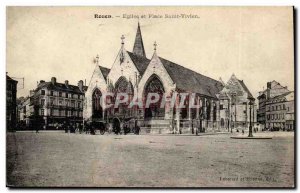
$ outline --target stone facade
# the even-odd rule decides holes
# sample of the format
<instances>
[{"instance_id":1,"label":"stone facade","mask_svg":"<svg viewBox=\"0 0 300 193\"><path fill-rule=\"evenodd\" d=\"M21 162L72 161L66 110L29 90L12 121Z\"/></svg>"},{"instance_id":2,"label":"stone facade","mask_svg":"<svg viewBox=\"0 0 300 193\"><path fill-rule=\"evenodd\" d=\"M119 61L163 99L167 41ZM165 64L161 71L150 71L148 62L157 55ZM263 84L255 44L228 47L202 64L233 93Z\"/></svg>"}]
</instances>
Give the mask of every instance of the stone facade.
<instances>
[{"instance_id":1,"label":"stone facade","mask_svg":"<svg viewBox=\"0 0 300 193\"><path fill-rule=\"evenodd\" d=\"M226 84L224 84L224 87L219 96L220 104L221 108L220 109L220 127L230 131L233 129L244 130L248 130L250 123L250 116L251 120L252 126L255 126L256 122L256 110L257 108L254 102L255 100L243 81L244 80L240 80L233 74Z\"/></svg>"},{"instance_id":2,"label":"stone facade","mask_svg":"<svg viewBox=\"0 0 300 193\"><path fill-rule=\"evenodd\" d=\"M258 100L259 102L259 107L257 111L257 118L258 122L260 125L261 129L273 129L273 125L275 124L275 129L279 128L283 129L285 124L285 119L282 117L285 117L285 111L284 107L287 103L284 101L278 101L277 97L281 97L291 92L286 88L288 87L283 86L279 83L277 81L273 80L273 81L267 83L267 89L264 90L259 92ZM276 105L273 99L275 99L276 103L279 103ZM277 105L277 109L276 111L276 107Z\"/></svg>"},{"instance_id":3,"label":"stone facade","mask_svg":"<svg viewBox=\"0 0 300 193\"><path fill-rule=\"evenodd\" d=\"M269 130L275 131L282 130L294 130L295 125L294 118L294 92L288 92L269 99L266 103L266 129Z\"/></svg>"},{"instance_id":4,"label":"stone facade","mask_svg":"<svg viewBox=\"0 0 300 193\"><path fill-rule=\"evenodd\" d=\"M34 109L32 104L31 106L32 102L32 98L29 96L25 98L24 98L23 102L22 100L18 108L19 114L19 119L18 121L22 124L27 126L27 128L30 124L30 118L34 113Z\"/></svg>"},{"instance_id":5,"label":"stone facade","mask_svg":"<svg viewBox=\"0 0 300 193\"><path fill-rule=\"evenodd\" d=\"M66 79L65 83L60 83L56 82L56 78L52 76L51 81L47 82L41 80L36 89L31 92L31 102L30 106L33 108L33 112L30 118L33 120L32 124L37 124L44 127L46 129L55 129L56 124L61 124L64 122L77 122L82 123L83 119L83 109L84 93L87 88L83 84L82 80L78 82L78 86L70 85Z\"/></svg>"},{"instance_id":6,"label":"stone facade","mask_svg":"<svg viewBox=\"0 0 300 193\"><path fill-rule=\"evenodd\" d=\"M17 86L18 82L7 75L6 76L6 122L7 130L14 130L16 126L17 118Z\"/></svg>"},{"instance_id":7,"label":"stone facade","mask_svg":"<svg viewBox=\"0 0 300 193\"><path fill-rule=\"evenodd\" d=\"M121 47L117 54L115 61L110 69L103 68L100 60L96 59L96 66L89 83L87 92L85 94L84 119L88 121L104 121L109 123L113 128L116 121L121 125L133 125L130 121L141 127L141 132L150 133L186 133L205 132L228 131L225 127L220 127L222 118L229 120L224 108L228 106L232 109L232 102L229 103L219 99L220 92L223 90L224 86L221 82L202 75L184 67L160 57L157 50L157 44L154 42L154 51L151 59L146 58L142 38L140 26L138 26L133 52L129 52L124 41L124 36L122 36ZM105 106L104 101L115 100L116 94L121 91L128 93L133 99L143 101L143 107L136 107L132 109L127 108L128 103L116 108ZM238 89L241 89L242 95L238 95L240 101L234 106L237 110L236 119L235 123L245 123L249 122L249 117L245 117L244 113L240 114L246 107L247 115L250 114L248 105L243 105L243 102L248 102L248 96L249 92L243 83L239 83ZM160 108L156 103L147 108L144 105L149 92L155 90L160 94L160 100L166 100L165 108ZM199 104L200 108L169 108L172 106L170 99L175 98L175 105L179 105L182 96L177 95L177 93L186 93L186 98L184 103L187 107L191 101L194 104ZM97 96L104 96L105 93L113 93L114 97L110 98L106 98L97 102ZM227 83L228 90L235 90L238 88L231 88L233 84ZM232 78L231 81L240 81ZM230 115L235 111L231 110ZM195 94L194 98L191 94Z\"/></svg>"}]
</instances>

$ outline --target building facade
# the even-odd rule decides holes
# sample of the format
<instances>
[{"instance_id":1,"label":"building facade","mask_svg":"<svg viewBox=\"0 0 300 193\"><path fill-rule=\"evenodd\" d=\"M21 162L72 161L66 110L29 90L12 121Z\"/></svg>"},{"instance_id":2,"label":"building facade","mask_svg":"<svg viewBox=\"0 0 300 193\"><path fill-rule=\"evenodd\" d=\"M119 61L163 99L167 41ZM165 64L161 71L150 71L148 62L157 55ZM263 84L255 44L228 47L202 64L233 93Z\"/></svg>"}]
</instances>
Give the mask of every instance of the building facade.
<instances>
[{"instance_id":1,"label":"building facade","mask_svg":"<svg viewBox=\"0 0 300 193\"><path fill-rule=\"evenodd\" d=\"M294 96L294 92L293 92L286 96L286 100L285 107L286 105L285 120L285 129L289 131L295 130L296 125L295 120L295 114L294 107L295 109Z\"/></svg>"},{"instance_id":2,"label":"building facade","mask_svg":"<svg viewBox=\"0 0 300 193\"><path fill-rule=\"evenodd\" d=\"M30 103L27 114L31 114L30 115L29 119L32 120L32 123L37 122L42 125L45 125L47 129L52 129L56 126L54 125L65 122L82 122L83 113L83 109L84 93L86 89L86 85L85 87L82 80L79 81L77 86L69 84L68 80L65 81L65 83L58 83L55 77L52 77L50 82L46 82L42 80L40 82L35 90L31 91L30 98Z\"/></svg>"},{"instance_id":3,"label":"building facade","mask_svg":"<svg viewBox=\"0 0 300 193\"><path fill-rule=\"evenodd\" d=\"M19 120L18 118L19 126L21 127L25 127L23 126L29 127L33 117L34 113L34 106L32 104L32 96L27 96L21 100L19 105L18 108Z\"/></svg>"},{"instance_id":4,"label":"building facade","mask_svg":"<svg viewBox=\"0 0 300 193\"><path fill-rule=\"evenodd\" d=\"M8 131L13 130L15 129L17 121L17 86L18 82L7 75L6 76L6 126Z\"/></svg>"},{"instance_id":5,"label":"building facade","mask_svg":"<svg viewBox=\"0 0 300 193\"><path fill-rule=\"evenodd\" d=\"M295 123L294 120L294 92L285 92L287 93L270 98L266 103L266 129L268 130L275 131L284 130L282 131L289 130L294 130Z\"/></svg>"},{"instance_id":6,"label":"building facade","mask_svg":"<svg viewBox=\"0 0 300 193\"><path fill-rule=\"evenodd\" d=\"M219 96L220 104L220 127L231 131L234 128L240 130L248 130L251 121L253 127L256 123L256 111L257 107L255 103L255 99L249 90L246 86L243 80L240 80L233 74L226 84L224 84L224 87Z\"/></svg>"},{"instance_id":7,"label":"building facade","mask_svg":"<svg viewBox=\"0 0 300 193\"><path fill-rule=\"evenodd\" d=\"M267 89L259 92L259 96L257 97L259 104L257 112L257 119L260 126L262 130L286 130L286 115L288 119L293 119L294 115L293 110L286 114L287 112L286 105L293 106L295 101L289 98L294 98L293 97L293 92L289 91L287 87L283 86L279 83L274 80L267 83ZM291 102L287 102L287 96ZM295 121L291 120L289 125Z\"/></svg>"},{"instance_id":8,"label":"building facade","mask_svg":"<svg viewBox=\"0 0 300 193\"><path fill-rule=\"evenodd\" d=\"M224 86L221 82L205 76L159 56L156 43L154 43L154 50L153 54L150 58L146 57L140 26L138 26L132 53L126 49L123 35L121 42L121 47L117 54L115 61L110 69L106 68L101 65L101 61L97 56L95 69L93 73L85 96L84 117L85 121L105 121L110 123L111 127L115 127L124 124L130 124L131 120L141 127L141 132L150 133L193 133L197 131L202 132L212 132L220 130L220 106L219 93L223 90ZM143 101L143 107L137 106L128 109L128 104L122 104L117 107L108 105L114 102L118 93L126 93L130 99ZM149 93L158 93L160 97L158 101L150 105L149 107L145 106L145 101L149 97ZM174 97L176 105L182 101L186 108L173 108L171 101ZM113 93L113 96L100 100L106 93ZM198 105L200 106L196 108L188 108L191 103ZM165 101L164 107L159 106L161 101ZM177 93L186 93L186 97L183 97Z\"/></svg>"}]
</instances>

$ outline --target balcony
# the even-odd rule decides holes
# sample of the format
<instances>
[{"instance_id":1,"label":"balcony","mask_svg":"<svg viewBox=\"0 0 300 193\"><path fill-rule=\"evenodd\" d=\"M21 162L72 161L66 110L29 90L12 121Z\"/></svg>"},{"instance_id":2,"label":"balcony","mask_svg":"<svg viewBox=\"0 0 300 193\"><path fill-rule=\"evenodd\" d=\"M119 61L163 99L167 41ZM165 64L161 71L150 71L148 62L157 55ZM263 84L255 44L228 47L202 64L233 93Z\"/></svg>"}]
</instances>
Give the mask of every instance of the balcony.
<instances>
[{"instance_id":1,"label":"balcony","mask_svg":"<svg viewBox=\"0 0 300 193\"><path fill-rule=\"evenodd\" d=\"M67 109L74 110L74 109L78 110L82 110L84 108L80 107L78 107L72 106L74 107L67 105L61 105L46 103L48 104L44 105L44 107L49 108L54 108L63 109Z\"/></svg>"}]
</instances>

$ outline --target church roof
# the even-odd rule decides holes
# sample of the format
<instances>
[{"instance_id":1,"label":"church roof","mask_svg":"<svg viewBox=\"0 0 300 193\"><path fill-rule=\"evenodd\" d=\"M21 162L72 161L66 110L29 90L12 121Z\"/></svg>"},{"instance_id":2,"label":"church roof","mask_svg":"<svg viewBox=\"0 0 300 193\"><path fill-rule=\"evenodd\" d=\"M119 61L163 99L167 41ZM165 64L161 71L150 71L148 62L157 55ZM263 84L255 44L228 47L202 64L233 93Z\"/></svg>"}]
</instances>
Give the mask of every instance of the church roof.
<instances>
[{"instance_id":1,"label":"church roof","mask_svg":"<svg viewBox=\"0 0 300 193\"><path fill-rule=\"evenodd\" d=\"M137 68L140 74L143 75L147 67L150 62L150 60L145 57L138 55L135 54L131 52L127 51L127 52L129 55L131 59Z\"/></svg>"},{"instance_id":2,"label":"church roof","mask_svg":"<svg viewBox=\"0 0 300 193\"><path fill-rule=\"evenodd\" d=\"M145 50L144 48L142 36L139 23L138 22L138 26L135 40L133 49L133 53L136 55L143 56L141 57L146 57Z\"/></svg>"},{"instance_id":3,"label":"church roof","mask_svg":"<svg viewBox=\"0 0 300 193\"><path fill-rule=\"evenodd\" d=\"M106 79L110 71L110 69L105 67L99 66L99 68L103 75L106 81Z\"/></svg>"},{"instance_id":4,"label":"church roof","mask_svg":"<svg viewBox=\"0 0 300 193\"><path fill-rule=\"evenodd\" d=\"M243 88L247 93L249 98L254 98L250 91L243 81L244 80L238 80L241 85Z\"/></svg>"},{"instance_id":5,"label":"church roof","mask_svg":"<svg viewBox=\"0 0 300 193\"><path fill-rule=\"evenodd\" d=\"M173 81L176 83L176 87L181 90L193 92L203 95L211 97L216 98L216 96L223 88L223 87L222 83L218 81L198 73L194 71L172 62L160 57L160 59L165 68Z\"/></svg>"}]
</instances>

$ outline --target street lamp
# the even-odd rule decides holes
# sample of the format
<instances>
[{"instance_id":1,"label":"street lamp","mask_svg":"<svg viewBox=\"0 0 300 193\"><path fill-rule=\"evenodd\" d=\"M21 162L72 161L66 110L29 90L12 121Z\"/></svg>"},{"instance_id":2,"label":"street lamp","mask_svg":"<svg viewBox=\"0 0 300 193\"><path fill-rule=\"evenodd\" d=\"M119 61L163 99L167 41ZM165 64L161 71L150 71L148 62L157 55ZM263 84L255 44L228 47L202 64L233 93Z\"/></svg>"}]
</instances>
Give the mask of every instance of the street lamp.
<instances>
[{"instance_id":1,"label":"street lamp","mask_svg":"<svg viewBox=\"0 0 300 193\"><path fill-rule=\"evenodd\" d=\"M248 137L253 137L252 130L251 115L252 114L251 111L253 103L253 98L249 98L251 97L247 98L249 99L249 103L250 113L250 122L249 129L249 133Z\"/></svg>"}]
</instances>

